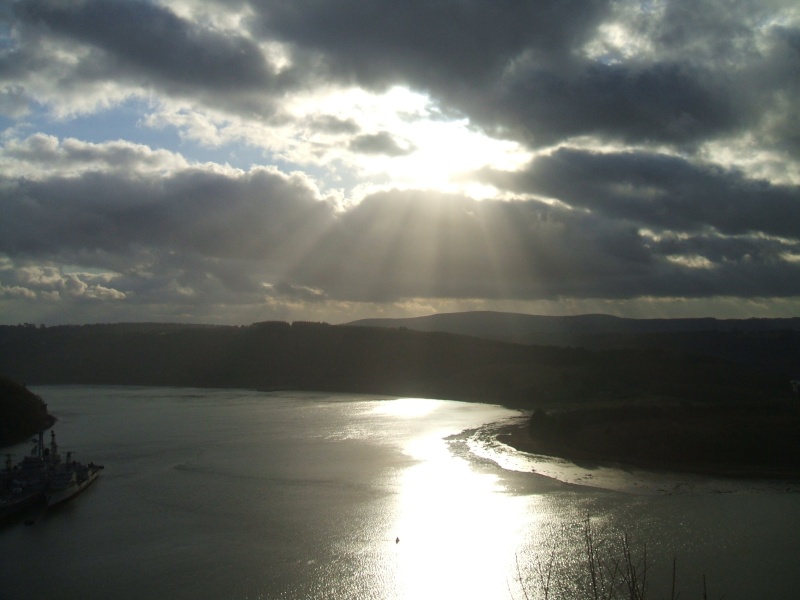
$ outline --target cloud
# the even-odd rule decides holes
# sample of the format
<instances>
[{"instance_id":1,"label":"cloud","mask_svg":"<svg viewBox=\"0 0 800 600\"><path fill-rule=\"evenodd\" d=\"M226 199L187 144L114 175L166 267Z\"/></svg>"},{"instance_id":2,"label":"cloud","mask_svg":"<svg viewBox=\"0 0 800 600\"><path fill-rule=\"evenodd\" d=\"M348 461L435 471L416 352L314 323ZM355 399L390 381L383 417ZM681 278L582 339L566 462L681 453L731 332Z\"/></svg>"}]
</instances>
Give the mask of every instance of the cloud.
<instances>
[{"instance_id":1,"label":"cloud","mask_svg":"<svg viewBox=\"0 0 800 600\"><path fill-rule=\"evenodd\" d=\"M540 147L568 137L591 135L626 143L695 145L714 137L735 135L748 128L760 128L765 143L790 143L794 136L775 127L776 121L798 128L786 95L799 92L794 70L798 56L798 23L790 2L751 3L687 2L580 1L544 0L537 2L379 2L364 0L324 3L308 1L248 3L247 18L203 20L215 3L197 3L193 12L142 1L86 0L66 4L47 0L23 0L15 4L18 27L16 48L3 58L7 94L18 112L23 92L45 94L54 106L66 100L53 94L65 91L80 103L78 90L100 102L118 97L155 93L260 120L278 118L282 98L331 86L384 90L400 84L431 94L446 111L457 110L479 125ZM270 48L282 47L279 61Z\"/></svg>"},{"instance_id":2,"label":"cloud","mask_svg":"<svg viewBox=\"0 0 800 600\"><path fill-rule=\"evenodd\" d=\"M565 2L561 1L485 3L481 2L384 4L365 0L331 3L310 2L254 4L266 33L294 47L295 51L317 52L328 76L378 89L400 81L427 91L486 127L502 127L504 132L540 146L570 136L593 135L626 142L694 144L711 136L730 135L771 116L789 114L779 100L788 88L796 88L791 72L796 50L794 28L779 24L792 22L791 3L739 3L734 7L716 2ZM597 49L609 28L619 33L616 48ZM626 47L639 43L634 54Z\"/></svg>"},{"instance_id":3,"label":"cloud","mask_svg":"<svg viewBox=\"0 0 800 600\"><path fill-rule=\"evenodd\" d=\"M343 119L330 115L321 115L309 119L304 125L311 131L320 132L327 134L355 134L359 132L360 128L353 118Z\"/></svg>"},{"instance_id":4,"label":"cloud","mask_svg":"<svg viewBox=\"0 0 800 600\"><path fill-rule=\"evenodd\" d=\"M0 252L11 259L0 273L0 285L76 298L158 305L178 303L206 312L211 305L246 306L279 302L399 303L414 298L486 299L527 301L599 298L737 296L800 296L799 262L790 258L800 251L795 190L746 181L736 174L700 168L670 157L584 153L565 149L534 161L528 171L503 182L516 190L558 199L556 205L537 200L477 201L460 195L398 190L373 194L338 214L305 177L261 168L245 172L217 173L190 167L165 174L143 171L135 175L118 172L85 172L77 176L0 180ZM60 265L80 265L95 277L66 272ZM775 204L761 213L765 201Z\"/></svg>"},{"instance_id":5,"label":"cloud","mask_svg":"<svg viewBox=\"0 0 800 600\"><path fill-rule=\"evenodd\" d=\"M99 144L89 143L69 138L62 141L55 137L40 133L31 136L24 140L11 139L6 144L3 152L4 160L0 168L0 173L9 176L25 176L30 178L51 177L57 174L68 175L91 171L160 172L165 173L172 170L185 168L189 165L182 156L163 150L152 150L150 147L121 140Z\"/></svg>"},{"instance_id":6,"label":"cloud","mask_svg":"<svg viewBox=\"0 0 800 600\"><path fill-rule=\"evenodd\" d=\"M362 85L379 87L399 81L418 83L424 88L439 87L443 79L453 86L458 80L470 85L492 78L522 52L534 52L541 55L558 58L569 52L572 45L586 37L610 3L596 0L582 1L565 0L530 3L507 1L488 3L476 1L434 3L416 0L400 3L348 0L334 4L299 0L295 2L256 2L252 4L261 21L262 31L298 48L319 53L330 71L339 77L356 78Z\"/></svg>"},{"instance_id":7,"label":"cloud","mask_svg":"<svg viewBox=\"0 0 800 600\"><path fill-rule=\"evenodd\" d=\"M674 236L668 242L663 238L655 239L640 230L636 224L598 213L547 205L538 201L496 202L416 192L391 192L372 196L347 213L291 273L298 282L324 290L334 298L364 301L391 301L403 298L508 298L534 300L562 297L589 298L617 298L642 296L761 295L767 290L778 297L800 293L796 264L779 257L787 248L786 243L758 236L743 239ZM702 251L714 270L700 277L691 261L676 261L671 257L684 255L699 256Z\"/></svg>"},{"instance_id":8,"label":"cloud","mask_svg":"<svg viewBox=\"0 0 800 600\"><path fill-rule=\"evenodd\" d=\"M257 41L236 31L221 29L179 16L168 8L147 1L81 0L67 4L50 0L23 0L15 3L16 46L4 55L0 68L5 74L7 90L24 90L30 101L46 102L57 115L85 113L108 107L132 97L148 99L154 94L220 107L233 113L242 112L267 116L275 112L271 95L294 85L269 58Z\"/></svg>"},{"instance_id":9,"label":"cloud","mask_svg":"<svg viewBox=\"0 0 800 600\"><path fill-rule=\"evenodd\" d=\"M193 87L224 87L234 90L265 86L271 75L270 69L257 45L247 38L207 28L178 17L174 12L152 3L143 1L121 2L110 0L82 0L66 3L49 0L28 0L17 4L17 17L29 26L81 45L101 52L102 68L115 66L151 77L168 85L183 85Z\"/></svg>"},{"instance_id":10,"label":"cloud","mask_svg":"<svg viewBox=\"0 0 800 600\"><path fill-rule=\"evenodd\" d=\"M0 114L15 118L23 117L28 111L28 100L22 87L17 85L10 85L0 90Z\"/></svg>"},{"instance_id":11,"label":"cloud","mask_svg":"<svg viewBox=\"0 0 800 600\"><path fill-rule=\"evenodd\" d=\"M681 145L727 133L740 127L746 119L747 106L740 100L738 104L732 100L733 90L726 81L716 81L717 73L680 64L624 65L586 63L577 67L577 72L567 74L548 68L518 68L497 96L490 117L502 123L510 116L523 127L531 143L547 145L562 139L577 136L594 136L603 139L634 143L668 143Z\"/></svg>"},{"instance_id":12,"label":"cloud","mask_svg":"<svg viewBox=\"0 0 800 600\"><path fill-rule=\"evenodd\" d=\"M430 95L446 114L466 115L474 125L542 148L568 138L591 136L620 144L671 145L691 151L712 140L753 132L762 146L795 150L800 126L792 108L800 87L793 74L798 57L798 21L790 2L720 4L712 0L700 2L569 1L511 2L405 2L400 4L360 0L331 3L309 2L251 2L239 13L225 4L195 2L191 11L140 1L86 0L67 4L43 0L24 0L15 4L18 23L15 48L2 58L10 110L18 112L24 95L48 102L58 112L66 102L79 110L133 96L167 98L259 123L286 122L286 103L299 94L357 85L379 92L401 84ZM225 6L237 19L203 19L203 14L222 14ZM370 134L398 138L398 132ZM330 115L326 129L338 122ZM314 126L325 132L325 121Z\"/></svg>"},{"instance_id":13,"label":"cloud","mask_svg":"<svg viewBox=\"0 0 800 600\"><path fill-rule=\"evenodd\" d=\"M0 298L4 297L11 298L21 298L28 301L37 299L36 293L29 289L21 286L10 286L0 285Z\"/></svg>"},{"instance_id":14,"label":"cloud","mask_svg":"<svg viewBox=\"0 0 800 600\"><path fill-rule=\"evenodd\" d=\"M800 118L796 109L800 95L800 14L791 0L751 1L691 0L386 1L146 0L19 0L0 15L0 107L8 127L0 139L0 283L4 307L76 320L90 302L100 316L128 314L233 319L367 307L479 306L483 301L588 307L590 301L646 305L683 299L738 298L743 307L764 296L764 306L785 306L800 294Z\"/></svg>"},{"instance_id":15,"label":"cloud","mask_svg":"<svg viewBox=\"0 0 800 600\"><path fill-rule=\"evenodd\" d=\"M326 300L326 295L324 291L316 288L296 285L285 282L280 282L275 285L265 285L265 291L271 296L314 303Z\"/></svg>"},{"instance_id":16,"label":"cloud","mask_svg":"<svg viewBox=\"0 0 800 600\"><path fill-rule=\"evenodd\" d=\"M493 174L488 180L499 186L509 186L515 191L555 198L574 208L588 209L607 218L623 220L636 226L660 230L699 232L709 229L730 235L754 233L800 239L800 186L771 184L767 181L749 179L737 171L706 164L698 164L677 156L644 152L594 152L565 148L535 159L526 171L516 174Z\"/></svg>"},{"instance_id":17,"label":"cloud","mask_svg":"<svg viewBox=\"0 0 800 600\"><path fill-rule=\"evenodd\" d=\"M127 297L126 293L112 287L117 276L109 273L99 274L70 272L66 273L57 267L28 265L14 269L13 276L19 285L11 286L2 286L4 294L30 299L43 298L50 301L64 297L74 300L87 301L114 301L123 300Z\"/></svg>"},{"instance_id":18,"label":"cloud","mask_svg":"<svg viewBox=\"0 0 800 600\"><path fill-rule=\"evenodd\" d=\"M375 134L366 134L355 137L349 144L349 149L357 153L370 154L376 154L390 156L404 156L413 152L413 148L406 142L402 140L398 140L385 130Z\"/></svg>"},{"instance_id":19,"label":"cloud","mask_svg":"<svg viewBox=\"0 0 800 600\"><path fill-rule=\"evenodd\" d=\"M244 174L222 174L199 168L187 168L165 176L130 175L121 173L88 172L76 177L53 177L39 180L11 179L0 182L0 213L2 217L0 251L12 256L17 255L50 257L76 255L80 253L109 253L113 255L145 249L227 258L272 260L276 256L287 257L299 252L331 219L331 207L317 198L313 187L301 175L287 176L270 169L256 169Z\"/></svg>"}]
</instances>

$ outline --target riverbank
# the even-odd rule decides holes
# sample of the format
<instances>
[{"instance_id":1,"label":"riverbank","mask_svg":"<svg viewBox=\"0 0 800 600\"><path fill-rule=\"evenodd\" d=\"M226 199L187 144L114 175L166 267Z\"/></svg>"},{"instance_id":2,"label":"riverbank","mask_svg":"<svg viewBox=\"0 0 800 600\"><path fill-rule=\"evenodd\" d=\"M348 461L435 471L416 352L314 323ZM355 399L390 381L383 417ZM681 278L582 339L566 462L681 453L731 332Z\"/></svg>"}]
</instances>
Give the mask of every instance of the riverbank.
<instances>
[{"instance_id":1,"label":"riverbank","mask_svg":"<svg viewBox=\"0 0 800 600\"><path fill-rule=\"evenodd\" d=\"M533 417L524 417L499 429L496 436L499 441L521 452L562 458L576 462L628 466L651 470L747 479L775 479L800 481L800 412L796 406L782 404L741 407L706 406L689 410L685 407L585 408L549 414L540 411Z\"/></svg>"}]
</instances>

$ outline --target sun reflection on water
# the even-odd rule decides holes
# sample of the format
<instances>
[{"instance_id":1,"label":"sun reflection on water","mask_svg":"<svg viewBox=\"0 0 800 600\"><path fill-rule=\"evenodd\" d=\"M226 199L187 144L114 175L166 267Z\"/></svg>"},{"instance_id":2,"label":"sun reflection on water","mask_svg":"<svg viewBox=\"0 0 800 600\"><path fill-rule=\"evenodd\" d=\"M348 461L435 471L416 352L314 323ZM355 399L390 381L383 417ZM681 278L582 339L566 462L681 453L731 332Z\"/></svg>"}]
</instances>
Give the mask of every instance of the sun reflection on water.
<instances>
[{"instance_id":1,"label":"sun reflection on water","mask_svg":"<svg viewBox=\"0 0 800 600\"><path fill-rule=\"evenodd\" d=\"M373 410L373 413L404 418L415 418L424 416L429 414L441 407L442 401L438 400L419 398L399 398L394 400L385 400L378 403Z\"/></svg>"},{"instance_id":2,"label":"sun reflection on water","mask_svg":"<svg viewBox=\"0 0 800 600\"><path fill-rule=\"evenodd\" d=\"M496 476L475 471L467 461L452 455L443 436L436 434L412 439L404 451L420 463L404 470L400 476L396 526L396 543L397 559L396 582L397 596L403 598L484 598L507 597L509 581L514 572L514 548L518 547L526 519L522 502L508 496Z\"/></svg>"}]
</instances>

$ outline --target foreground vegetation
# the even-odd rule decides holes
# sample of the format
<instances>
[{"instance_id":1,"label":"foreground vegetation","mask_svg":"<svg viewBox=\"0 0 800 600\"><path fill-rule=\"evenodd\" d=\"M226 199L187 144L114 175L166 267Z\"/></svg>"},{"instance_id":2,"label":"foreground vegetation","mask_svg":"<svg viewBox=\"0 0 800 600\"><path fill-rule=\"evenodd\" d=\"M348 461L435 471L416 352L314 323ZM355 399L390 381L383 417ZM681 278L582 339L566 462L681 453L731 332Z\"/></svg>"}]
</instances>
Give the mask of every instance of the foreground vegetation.
<instances>
[{"instance_id":1,"label":"foreground vegetation","mask_svg":"<svg viewBox=\"0 0 800 600\"><path fill-rule=\"evenodd\" d=\"M573 600L645 600L654 596L650 588L653 565L650 561L646 543L639 549L635 548L627 533L623 533L616 538L600 537L588 514L581 528L583 555L574 562L567 560L559 553L557 540L550 548L540 548L529 556L518 557L515 581L509 583L509 592L512 598L525 600L559 598L569 598ZM670 582L656 591L658 598L674 600L681 596L677 571L677 562L674 558L665 573L661 573L661 580ZM704 575L702 581L701 597L705 600L709 597Z\"/></svg>"}]
</instances>

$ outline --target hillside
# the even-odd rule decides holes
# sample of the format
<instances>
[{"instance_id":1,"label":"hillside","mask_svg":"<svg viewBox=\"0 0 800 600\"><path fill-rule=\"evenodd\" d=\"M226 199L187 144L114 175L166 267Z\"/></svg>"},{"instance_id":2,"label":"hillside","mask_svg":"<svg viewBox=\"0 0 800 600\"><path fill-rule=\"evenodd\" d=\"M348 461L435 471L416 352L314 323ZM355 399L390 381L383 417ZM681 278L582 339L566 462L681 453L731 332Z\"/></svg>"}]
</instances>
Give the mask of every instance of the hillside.
<instances>
[{"instance_id":1,"label":"hillside","mask_svg":"<svg viewBox=\"0 0 800 600\"><path fill-rule=\"evenodd\" d=\"M657 348L594 350L512 344L446 333L305 323L269 322L240 327L147 324L64 326L50 327L0 326L0 372L29 384L104 384L301 389L433 397L491 402L524 408L564 402L687 401L748 401L787 397L791 391L784 375L715 358Z\"/></svg>"},{"instance_id":2,"label":"hillside","mask_svg":"<svg viewBox=\"0 0 800 600\"><path fill-rule=\"evenodd\" d=\"M800 424L800 405L797 401L736 404L632 406L594 407L548 412L541 410L533 411L527 428L507 427L500 437L506 443L520 450L536 454L553 455L578 461L623 463L642 467L740 477L762 477L800 480L800 438L796 435Z\"/></svg>"},{"instance_id":3,"label":"hillside","mask_svg":"<svg viewBox=\"0 0 800 600\"><path fill-rule=\"evenodd\" d=\"M438 331L513 341L521 341L530 336L584 336L598 334L642 334L688 332L760 332L789 330L800 331L800 318L750 319L682 318L668 319L664 318L646 319L624 318L602 314L591 314L568 316L547 316L488 311L465 312L436 314L422 317L385 319L364 319L347 323L351 326L398 328L402 327L419 331Z\"/></svg>"},{"instance_id":4,"label":"hillside","mask_svg":"<svg viewBox=\"0 0 800 600\"><path fill-rule=\"evenodd\" d=\"M47 412L46 405L40 397L32 393L26 387L4 377L0 377L0 447L14 444L24 440L42 429L52 425L54 419Z\"/></svg>"},{"instance_id":5,"label":"hillside","mask_svg":"<svg viewBox=\"0 0 800 600\"><path fill-rule=\"evenodd\" d=\"M800 378L800 318L748 319L685 318L681 319L639 319L621 318L608 315L543 316L509 313L477 311L434 315L404 319L370 319L351 322L350 326L401 328L418 331L438 331L522 344L606 350L626 349L667 351L682 354L695 354L739 363L748 367L771 371L786 378Z\"/></svg>"}]
</instances>

